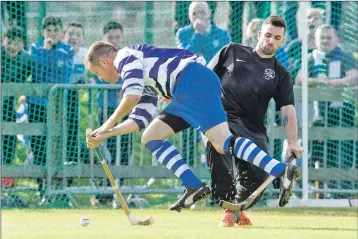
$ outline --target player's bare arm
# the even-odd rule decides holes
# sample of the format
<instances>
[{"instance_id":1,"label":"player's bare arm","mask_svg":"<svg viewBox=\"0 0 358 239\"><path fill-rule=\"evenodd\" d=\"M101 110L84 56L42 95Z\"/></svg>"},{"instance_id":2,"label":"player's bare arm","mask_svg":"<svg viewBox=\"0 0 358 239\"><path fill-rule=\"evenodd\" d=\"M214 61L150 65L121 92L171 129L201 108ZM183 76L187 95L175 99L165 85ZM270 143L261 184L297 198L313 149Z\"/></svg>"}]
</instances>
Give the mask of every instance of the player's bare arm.
<instances>
[{"instance_id":1,"label":"player's bare arm","mask_svg":"<svg viewBox=\"0 0 358 239\"><path fill-rule=\"evenodd\" d=\"M94 134L95 135L100 134L98 133L103 133L113 128L118 121L119 121L131 111L138 103L141 97L142 96L134 95L126 95L121 101L119 105L116 109L115 111L109 118Z\"/></svg>"},{"instance_id":2,"label":"player's bare arm","mask_svg":"<svg viewBox=\"0 0 358 239\"><path fill-rule=\"evenodd\" d=\"M132 69L127 68L123 69L117 69L118 63L120 62L115 63L114 61L120 61L129 56L127 51L123 51L121 56L117 58L118 51L116 47L105 42L97 42L92 45L87 53L85 62L86 68L90 70L94 74L98 76L100 80L103 80L112 84L115 84L122 75L124 96L116 110L101 127L93 131L92 135L95 136L113 129L117 122L130 112L138 103L141 99L143 88L142 75L136 76L137 80L136 84L131 84L126 81L126 78L131 78ZM138 67L142 67L141 63ZM142 70L138 68L137 70Z\"/></svg>"},{"instance_id":3,"label":"player's bare arm","mask_svg":"<svg viewBox=\"0 0 358 239\"><path fill-rule=\"evenodd\" d=\"M281 108L282 120L285 131L286 131L288 143L288 149L287 147L288 154L293 154L298 158L300 157L303 151L302 147L297 144L297 131L298 129L295 106L291 105L287 105L282 107Z\"/></svg>"},{"instance_id":4,"label":"player's bare arm","mask_svg":"<svg viewBox=\"0 0 358 239\"><path fill-rule=\"evenodd\" d=\"M111 137L124 135L138 132L140 129L139 125L133 120L132 119L128 119L116 126L112 129L106 132L94 136L86 134L86 139L87 147L90 148L95 148L99 146L103 141Z\"/></svg>"}]
</instances>

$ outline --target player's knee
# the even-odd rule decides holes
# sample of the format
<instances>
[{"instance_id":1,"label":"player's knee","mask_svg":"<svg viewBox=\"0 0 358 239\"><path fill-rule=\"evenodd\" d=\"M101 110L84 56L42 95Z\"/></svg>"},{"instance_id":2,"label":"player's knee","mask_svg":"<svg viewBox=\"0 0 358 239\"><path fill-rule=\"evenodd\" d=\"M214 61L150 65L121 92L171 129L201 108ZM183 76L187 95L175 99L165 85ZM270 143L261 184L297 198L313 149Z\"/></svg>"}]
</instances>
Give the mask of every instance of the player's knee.
<instances>
[{"instance_id":1,"label":"player's knee","mask_svg":"<svg viewBox=\"0 0 358 239\"><path fill-rule=\"evenodd\" d=\"M150 140L142 136L141 140L141 144L144 146L146 146L146 145Z\"/></svg>"},{"instance_id":2,"label":"player's knee","mask_svg":"<svg viewBox=\"0 0 358 239\"><path fill-rule=\"evenodd\" d=\"M211 141L212 146L214 147L217 152L221 154L225 154L224 148L224 144L223 142L213 141L215 142Z\"/></svg>"},{"instance_id":3,"label":"player's knee","mask_svg":"<svg viewBox=\"0 0 358 239\"><path fill-rule=\"evenodd\" d=\"M225 154L229 153L233 155L233 148L234 148L237 137L233 136L226 138L226 140L225 141L221 140L217 141L215 140L211 141L211 142L213 146L216 150L217 152L221 154Z\"/></svg>"},{"instance_id":4,"label":"player's knee","mask_svg":"<svg viewBox=\"0 0 358 239\"><path fill-rule=\"evenodd\" d=\"M142 135L141 140L141 144L144 146L146 146L147 143L152 140L149 136L149 135L146 130L145 130Z\"/></svg>"}]
</instances>

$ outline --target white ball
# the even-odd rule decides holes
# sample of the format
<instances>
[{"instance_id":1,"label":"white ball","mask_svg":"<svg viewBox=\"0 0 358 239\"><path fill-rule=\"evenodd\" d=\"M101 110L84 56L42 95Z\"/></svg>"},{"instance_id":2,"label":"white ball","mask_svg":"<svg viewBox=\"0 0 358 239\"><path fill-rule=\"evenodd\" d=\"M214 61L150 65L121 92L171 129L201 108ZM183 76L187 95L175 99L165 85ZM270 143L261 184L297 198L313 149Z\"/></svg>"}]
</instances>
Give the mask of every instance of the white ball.
<instances>
[{"instance_id":1,"label":"white ball","mask_svg":"<svg viewBox=\"0 0 358 239\"><path fill-rule=\"evenodd\" d=\"M85 227L89 225L90 221L90 219L86 218L81 218L80 220L80 224Z\"/></svg>"}]
</instances>

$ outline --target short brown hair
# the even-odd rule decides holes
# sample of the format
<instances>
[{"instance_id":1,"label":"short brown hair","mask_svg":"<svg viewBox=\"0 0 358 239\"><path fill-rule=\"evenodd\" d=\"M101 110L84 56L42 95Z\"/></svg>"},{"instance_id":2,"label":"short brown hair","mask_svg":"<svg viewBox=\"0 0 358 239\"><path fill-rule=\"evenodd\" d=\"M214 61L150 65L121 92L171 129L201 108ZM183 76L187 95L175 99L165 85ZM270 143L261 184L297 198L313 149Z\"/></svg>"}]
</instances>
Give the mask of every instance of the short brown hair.
<instances>
[{"instance_id":1,"label":"short brown hair","mask_svg":"<svg viewBox=\"0 0 358 239\"><path fill-rule=\"evenodd\" d=\"M61 30L63 26L61 18L52 16L47 16L43 18L42 23L42 29L44 29L51 25L56 26L60 26Z\"/></svg>"},{"instance_id":2,"label":"short brown hair","mask_svg":"<svg viewBox=\"0 0 358 239\"><path fill-rule=\"evenodd\" d=\"M270 16L264 20L263 24L268 25L272 25L276 27L283 28L284 28L284 32L286 33L286 29L287 29L286 23L284 19L278 16L273 15L275 16Z\"/></svg>"},{"instance_id":3,"label":"short brown hair","mask_svg":"<svg viewBox=\"0 0 358 239\"><path fill-rule=\"evenodd\" d=\"M5 32L4 37L8 38L10 40L17 39L21 39L24 43L26 40L26 35L24 31L24 30L19 27L13 27L9 29Z\"/></svg>"},{"instance_id":4,"label":"short brown hair","mask_svg":"<svg viewBox=\"0 0 358 239\"><path fill-rule=\"evenodd\" d=\"M87 68L89 63L96 65L98 65L98 61L100 57L104 57L109 55L110 53L114 52L118 52L118 49L113 45L107 42L102 41L98 41L94 43L90 46L90 47L85 58L85 64Z\"/></svg>"},{"instance_id":5,"label":"short brown hair","mask_svg":"<svg viewBox=\"0 0 358 239\"><path fill-rule=\"evenodd\" d=\"M109 21L103 28L103 35L107 34L109 31L119 29L123 34L123 26L119 23L115 21Z\"/></svg>"},{"instance_id":6,"label":"short brown hair","mask_svg":"<svg viewBox=\"0 0 358 239\"><path fill-rule=\"evenodd\" d=\"M82 24L78 22L74 21L73 21L69 23L68 23L64 31L64 35L70 27L74 27L81 28L84 36L84 28Z\"/></svg>"}]
</instances>

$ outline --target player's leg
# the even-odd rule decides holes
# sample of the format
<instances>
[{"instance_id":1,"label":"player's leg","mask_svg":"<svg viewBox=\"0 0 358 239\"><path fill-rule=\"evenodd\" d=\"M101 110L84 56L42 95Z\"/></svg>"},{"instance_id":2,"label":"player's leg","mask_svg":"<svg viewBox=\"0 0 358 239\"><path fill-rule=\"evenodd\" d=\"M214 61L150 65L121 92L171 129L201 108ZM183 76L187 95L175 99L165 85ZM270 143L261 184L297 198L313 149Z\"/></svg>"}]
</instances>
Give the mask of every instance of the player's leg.
<instances>
[{"instance_id":1,"label":"player's leg","mask_svg":"<svg viewBox=\"0 0 358 239\"><path fill-rule=\"evenodd\" d=\"M211 177L211 181L212 197L216 199L223 200L235 203L236 188L234 184L235 175L233 165L233 158L231 155L227 154L224 155L217 152L209 141L206 145L206 153L207 163L210 173ZM238 221L237 213L229 210L225 210L224 216L223 220L219 224L220 227L233 227Z\"/></svg>"},{"instance_id":2,"label":"player's leg","mask_svg":"<svg viewBox=\"0 0 358 239\"><path fill-rule=\"evenodd\" d=\"M229 154L224 155L217 152L209 141L206 147L207 165L209 169L211 177L211 182L212 194L213 198L220 200L230 201L235 199L235 195L237 194L235 185L234 184L235 179L235 175L233 167L233 157Z\"/></svg>"},{"instance_id":3,"label":"player's leg","mask_svg":"<svg viewBox=\"0 0 358 239\"><path fill-rule=\"evenodd\" d=\"M268 177L268 173L262 169L258 167L243 160L237 159L236 161L237 175L236 186L237 194L235 198L237 203L239 203L247 199ZM263 150L268 154L268 139L265 134L261 134L253 132L248 129L240 122L235 122L235 126L234 133L242 133L239 135L245 136L250 139L254 142ZM244 226L251 226L252 223L245 211L241 211L237 220L239 225ZM256 204L263 194L262 192L249 207L251 207Z\"/></svg>"},{"instance_id":4,"label":"player's leg","mask_svg":"<svg viewBox=\"0 0 358 239\"><path fill-rule=\"evenodd\" d=\"M262 169L272 176L277 177L284 176L286 179L286 186L289 180L289 183L292 187L292 180L294 176L298 173L297 166L289 163L290 167L286 164L279 161L273 158L258 146L251 140L247 138L243 137L237 137L232 134L229 129L227 122L220 123L210 128L206 122L202 123L209 129L205 132L205 135L219 153L224 154L229 153L235 157L241 159L250 163ZM284 174L288 169L287 175ZM218 112L215 114L219 114L219 110Z\"/></svg>"},{"instance_id":5,"label":"player's leg","mask_svg":"<svg viewBox=\"0 0 358 239\"><path fill-rule=\"evenodd\" d=\"M284 206L288 201L290 197L294 183L300 175L297 165L290 163L286 164L279 161L273 158L265 152L252 141L249 139L242 137L237 137L229 134L223 143L223 138L218 138L217 134L218 135L223 135L223 127L221 127L226 125L222 124L209 129L205 134L212 143L216 150L221 153L229 153L237 158L245 161L262 169L269 174L275 177L281 177L280 207Z\"/></svg>"},{"instance_id":6,"label":"player's leg","mask_svg":"<svg viewBox=\"0 0 358 239\"><path fill-rule=\"evenodd\" d=\"M177 149L170 142L165 140L170 136L184 129L190 127L183 119L163 111L157 118L153 120L143 133L142 140L142 144L156 157L158 161L174 173L182 182L186 189L182 197L174 204L169 209L179 211L183 208L191 206L192 204L201 199L210 193L210 189L204 184L201 181L192 171L185 162Z\"/></svg>"},{"instance_id":7,"label":"player's leg","mask_svg":"<svg viewBox=\"0 0 358 239\"><path fill-rule=\"evenodd\" d=\"M168 112L181 117L191 125L201 130L219 153L224 154L229 153L236 157L255 165L262 169L274 177L282 176L286 180L284 186L288 195L293 186L293 182L299 174L297 166L291 164L287 165L276 160L262 150L253 142L246 138L234 136L230 131L228 126L226 114L221 103L221 88L219 80L216 74L207 68L198 64L191 63L187 66L182 73L179 79L173 95L172 103L176 107L171 107Z\"/></svg>"}]
</instances>

